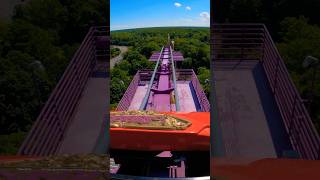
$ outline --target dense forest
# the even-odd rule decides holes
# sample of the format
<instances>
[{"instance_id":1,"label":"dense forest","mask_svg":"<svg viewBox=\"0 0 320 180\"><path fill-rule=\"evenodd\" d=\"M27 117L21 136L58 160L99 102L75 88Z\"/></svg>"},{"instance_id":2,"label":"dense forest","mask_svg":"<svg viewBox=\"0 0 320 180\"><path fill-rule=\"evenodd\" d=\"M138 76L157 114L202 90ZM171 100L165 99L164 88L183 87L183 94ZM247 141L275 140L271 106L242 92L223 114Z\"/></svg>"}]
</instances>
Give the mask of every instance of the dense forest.
<instances>
[{"instance_id":1,"label":"dense forest","mask_svg":"<svg viewBox=\"0 0 320 180\"><path fill-rule=\"evenodd\" d=\"M149 28L114 31L111 32L111 44L113 45L130 46L128 52L124 55L124 59L111 70L111 98L110 103L113 108L115 108L126 90L133 77L139 69L145 69L149 68L153 69L155 65L154 63L148 61L148 59L154 51L159 51L163 45L167 43L168 39L168 35L169 33L171 38L175 43L175 50L180 51L183 53L185 59L180 68L194 69L199 78L199 80L208 96L210 92L210 87L206 80L210 78L210 59L209 32L209 28L173 28L169 27L165 28Z\"/></svg>"},{"instance_id":2,"label":"dense forest","mask_svg":"<svg viewBox=\"0 0 320 180\"><path fill-rule=\"evenodd\" d=\"M219 1L214 12L216 12L214 21L219 23L228 22L246 22L250 23L257 22L266 24L268 29L271 33L277 45L281 55L285 62L293 80L301 94L303 99L307 100L305 105L311 106L310 114L319 132L320 129L320 78L315 78L315 85L313 90L311 89L311 85L313 77L313 70L304 68L303 66L303 62L306 56L310 55L320 59L320 17L319 13L320 5L320 0L303 0L305 1L293 0L226 0L222 1ZM312 91L315 93L312 99L310 99Z\"/></svg>"},{"instance_id":3,"label":"dense forest","mask_svg":"<svg viewBox=\"0 0 320 180\"><path fill-rule=\"evenodd\" d=\"M0 23L0 154L14 154L17 150L31 126L36 119L42 107L61 76L72 57L91 25L105 25L107 16L106 11L106 0L29 0L28 2L15 7L14 15L10 21L1 20Z\"/></svg>"}]
</instances>

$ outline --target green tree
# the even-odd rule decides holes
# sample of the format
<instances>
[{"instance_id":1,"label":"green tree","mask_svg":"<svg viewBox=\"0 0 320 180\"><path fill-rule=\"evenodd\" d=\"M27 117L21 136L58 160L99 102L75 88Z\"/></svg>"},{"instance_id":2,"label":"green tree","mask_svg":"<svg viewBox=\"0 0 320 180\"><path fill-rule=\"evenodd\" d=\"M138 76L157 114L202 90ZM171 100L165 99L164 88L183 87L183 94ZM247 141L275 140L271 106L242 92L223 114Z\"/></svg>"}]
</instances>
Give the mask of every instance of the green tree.
<instances>
[{"instance_id":1,"label":"green tree","mask_svg":"<svg viewBox=\"0 0 320 180\"><path fill-rule=\"evenodd\" d=\"M110 54L111 58L113 58L119 55L121 52L119 48L111 48Z\"/></svg>"},{"instance_id":2,"label":"green tree","mask_svg":"<svg viewBox=\"0 0 320 180\"><path fill-rule=\"evenodd\" d=\"M145 56L141 55L138 51L133 50L129 50L127 53L126 57L125 55L125 61L126 59L131 66L129 70L128 68L129 75L134 75L139 69L143 69L152 67L154 65L147 60Z\"/></svg>"},{"instance_id":3,"label":"green tree","mask_svg":"<svg viewBox=\"0 0 320 180\"><path fill-rule=\"evenodd\" d=\"M209 69L205 67L202 67L198 68L198 74L197 76L207 97L211 96L210 95L210 78L211 76L210 69Z\"/></svg>"},{"instance_id":4,"label":"green tree","mask_svg":"<svg viewBox=\"0 0 320 180\"><path fill-rule=\"evenodd\" d=\"M27 4L18 5L16 9L16 13L14 17L16 19L22 19L27 21L41 28L46 29L50 29L58 32L63 29L66 23L67 19L66 9L62 6L59 0L30 0Z\"/></svg>"},{"instance_id":5,"label":"green tree","mask_svg":"<svg viewBox=\"0 0 320 180\"><path fill-rule=\"evenodd\" d=\"M303 68L302 64L306 56L311 55L320 58L320 29L317 25L313 25L309 24L307 19L303 17L296 18L292 17L288 17L283 20L281 24L282 28L281 34L282 38L281 42L278 45L279 51L285 62L296 86L297 86L303 98L308 99L308 95L310 92L310 84L313 77L312 72L308 69ZM320 112L319 108L320 102L320 78L316 79L314 92L316 92L314 97L311 112L311 116L315 123L318 129L320 130Z\"/></svg>"},{"instance_id":6,"label":"green tree","mask_svg":"<svg viewBox=\"0 0 320 180\"><path fill-rule=\"evenodd\" d=\"M119 68L118 67L114 67L111 71L111 86L110 90L111 94L111 103L109 104L116 104L120 101L128 86L131 80L130 76L129 76L127 71L122 70Z\"/></svg>"},{"instance_id":7,"label":"green tree","mask_svg":"<svg viewBox=\"0 0 320 180\"><path fill-rule=\"evenodd\" d=\"M147 43L141 47L140 52L143 55L147 58L149 58L152 54L155 51L159 51L160 48L158 44L154 42L150 42L148 43Z\"/></svg>"}]
</instances>

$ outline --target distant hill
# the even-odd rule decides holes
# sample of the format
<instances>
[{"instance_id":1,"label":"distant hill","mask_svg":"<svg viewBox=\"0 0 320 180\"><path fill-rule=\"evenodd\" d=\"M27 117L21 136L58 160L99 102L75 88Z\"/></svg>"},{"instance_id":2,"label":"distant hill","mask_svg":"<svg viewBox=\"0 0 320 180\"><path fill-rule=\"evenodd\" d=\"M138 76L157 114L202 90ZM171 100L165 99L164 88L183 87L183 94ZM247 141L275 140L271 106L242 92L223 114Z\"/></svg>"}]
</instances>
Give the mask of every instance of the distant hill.
<instances>
[{"instance_id":1,"label":"distant hill","mask_svg":"<svg viewBox=\"0 0 320 180\"><path fill-rule=\"evenodd\" d=\"M174 29L209 29L209 27L202 27L186 26L173 26L169 27L153 27L137 28L128 29L114 30L110 31L113 32L128 32L132 31L147 30L155 30L159 29L163 30Z\"/></svg>"}]
</instances>

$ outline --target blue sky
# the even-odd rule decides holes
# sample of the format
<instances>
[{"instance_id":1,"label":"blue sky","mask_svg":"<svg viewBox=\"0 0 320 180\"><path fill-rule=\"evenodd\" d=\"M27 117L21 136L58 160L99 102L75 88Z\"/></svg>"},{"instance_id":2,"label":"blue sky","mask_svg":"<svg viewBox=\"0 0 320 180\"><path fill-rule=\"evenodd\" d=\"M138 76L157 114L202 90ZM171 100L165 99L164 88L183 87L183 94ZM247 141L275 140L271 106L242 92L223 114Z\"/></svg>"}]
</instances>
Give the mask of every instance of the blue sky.
<instances>
[{"instance_id":1,"label":"blue sky","mask_svg":"<svg viewBox=\"0 0 320 180\"><path fill-rule=\"evenodd\" d=\"M110 0L110 19L111 17L110 26L111 30L128 29L132 28L151 27L174 26L200 26L209 27L210 23L210 0Z\"/></svg>"}]
</instances>

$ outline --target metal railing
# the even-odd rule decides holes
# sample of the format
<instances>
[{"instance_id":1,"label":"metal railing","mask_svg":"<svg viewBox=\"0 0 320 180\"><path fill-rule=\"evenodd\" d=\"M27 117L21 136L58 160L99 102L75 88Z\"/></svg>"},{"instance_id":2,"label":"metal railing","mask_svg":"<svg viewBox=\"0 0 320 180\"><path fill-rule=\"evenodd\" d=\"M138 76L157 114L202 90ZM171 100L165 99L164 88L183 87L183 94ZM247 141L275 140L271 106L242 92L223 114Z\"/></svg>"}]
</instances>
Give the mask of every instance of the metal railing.
<instances>
[{"instance_id":1,"label":"metal railing","mask_svg":"<svg viewBox=\"0 0 320 180\"><path fill-rule=\"evenodd\" d=\"M299 152L300 156L307 159L319 159L320 141L319 135L314 126L314 125L298 91L295 86L281 57L270 35L265 26L263 26L265 30L265 50L264 55L262 60L265 71L269 80L270 85L275 98L279 108L281 110L281 114L292 145L295 150Z\"/></svg>"},{"instance_id":2,"label":"metal railing","mask_svg":"<svg viewBox=\"0 0 320 180\"><path fill-rule=\"evenodd\" d=\"M205 94L199 81L196 74L195 74L193 70L192 71L191 81L194 89L196 93L196 95L201 107L201 111L206 112L210 112L210 104L208 99Z\"/></svg>"},{"instance_id":3,"label":"metal railing","mask_svg":"<svg viewBox=\"0 0 320 180\"><path fill-rule=\"evenodd\" d=\"M82 92L85 87L89 77L96 64L96 56L95 58L96 50L96 36L100 36L103 31L100 27L91 27L89 30L82 43L74 55L71 61L50 96L38 117L20 148L17 155L26 155L45 156L55 154L57 151L76 108Z\"/></svg>"},{"instance_id":4,"label":"metal railing","mask_svg":"<svg viewBox=\"0 0 320 180\"><path fill-rule=\"evenodd\" d=\"M140 79L140 72L138 71L134 77L126 91L122 97L118 105L117 106L116 110L119 111L124 111L128 110L129 107L135 93L139 83Z\"/></svg>"},{"instance_id":5,"label":"metal railing","mask_svg":"<svg viewBox=\"0 0 320 180\"><path fill-rule=\"evenodd\" d=\"M175 101L176 111L179 112L180 110L180 105L178 92L177 88L176 77L176 72L174 64L173 55L173 51L170 45L170 56L172 68L173 83L174 87Z\"/></svg>"},{"instance_id":6,"label":"metal railing","mask_svg":"<svg viewBox=\"0 0 320 180\"><path fill-rule=\"evenodd\" d=\"M160 56L159 56L153 72L148 88L145 96L139 109L141 110L145 110L148 100L150 95L151 89L152 88L155 77L160 61L161 57L162 59L162 55L164 48L163 46L160 53Z\"/></svg>"},{"instance_id":7,"label":"metal railing","mask_svg":"<svg viewBox=\"0 0 320 180\"><path fill-rule=\"evenodd\" d=\"M213 53L213 61L217 62L226 61L230 62L235 61L246 61L254 60L258 61L262 64L279 109L287 132L292 145L293 149L298 152L303 159L319 159L320 141L319 135L315 128L299 94L277 49L265 25L263 24L213 24L213 31L214 37L212 37Z\"/></svg>"},{"instance_id":8,"label":"metal railing","mask_svg":"<svg viewBox=\"0 0 320 180\"><path fill-rule=\"evenodd\" d=\"M227 61L252 60L260 60L262 57L264 41L264 27L259 24L215 24L212 29L213 33L212 41L213 47L213 57L215 61L224 61L229 60Z\"/></svg>"}]
</instances>

